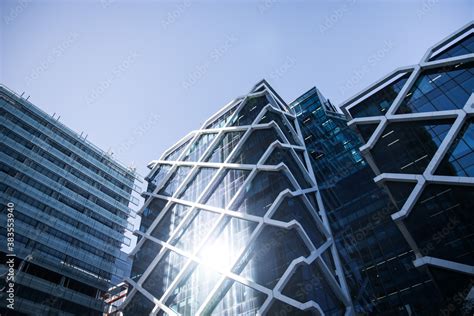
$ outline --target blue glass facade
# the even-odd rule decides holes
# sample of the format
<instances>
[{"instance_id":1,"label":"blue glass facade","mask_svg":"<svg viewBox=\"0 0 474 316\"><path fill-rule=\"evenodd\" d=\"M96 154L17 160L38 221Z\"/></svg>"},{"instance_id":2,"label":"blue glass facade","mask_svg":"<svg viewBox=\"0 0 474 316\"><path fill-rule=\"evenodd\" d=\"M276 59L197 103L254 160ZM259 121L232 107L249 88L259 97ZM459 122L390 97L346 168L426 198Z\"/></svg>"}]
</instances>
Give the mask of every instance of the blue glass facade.
<instances>
[{"instance_id":1,"label":"blue glass facade","mask_svg":"<svg viewBox=\"0 0 474 316\"><path fill-rule=\"evenodd\" d=\"M359 150L362 143L357 133L347 126L347 121L344 115L336 110L321 94L315 87L307 92L290 104L297 115L321 194L345 272L346 279L349 285L356 313L372 315L384 314L403 315L416 314L434 315L439 308L440 297L428 275L415 269L411 263L416 257L390 216L398 210L384 189L379 187L373 182L374 174ZM380 98L380 94L372 99ZM384 92L386 96L391 94Z\"/></svg>"},{"instance_id":2,"label":"blue glass facade","mask_svg":"<svg viewBox=\"0 0 474 316\"><path fill-rule=\"evenodd\" d=\"M129 275L131 264L121 247L130 243L130 239L124 236L125 231L131 228L128 220L132 212L129 204L136 179L135 171L124 168L109 156L41 110L4 87L0 87L0 127L1 131L0 170L0 199L2 206L0 221L0 232L1 270L3 275L6 270L6 255L12 252L7 247L7 203L13 203L15 224L14 248L16 277L15 290L15 312L6 308L5 292L0 295L0 314L5 315L33 314L38 315L101 315L104 309L103 296L109 287Z\"/></svg>"},{"instance_id":3,"label":"blue glass facade","mask_svg":"<svg viewBox=\"0 0 474 316\"><path fill-rule=\"evenodd\" d=\"M390 220L395 224L409 248L411 259L406 263L428 278L425 284L436 289L437 297L431 291L421 291L415 299L429 298L427 309L436 306L432 314L449 315L472 315L474 307L474 217L472 213L474 193L474 137L472 125L474 112L474 65L472 61L474 22L434 46L425 55L419 65L398 69L341 106L350 119L349 123L362 137L361 151L374 173L373 177L377 184L386 189L396 208L390 212ZM408 277L403 273L400 279Z\"/></svg>"}]
</instances>

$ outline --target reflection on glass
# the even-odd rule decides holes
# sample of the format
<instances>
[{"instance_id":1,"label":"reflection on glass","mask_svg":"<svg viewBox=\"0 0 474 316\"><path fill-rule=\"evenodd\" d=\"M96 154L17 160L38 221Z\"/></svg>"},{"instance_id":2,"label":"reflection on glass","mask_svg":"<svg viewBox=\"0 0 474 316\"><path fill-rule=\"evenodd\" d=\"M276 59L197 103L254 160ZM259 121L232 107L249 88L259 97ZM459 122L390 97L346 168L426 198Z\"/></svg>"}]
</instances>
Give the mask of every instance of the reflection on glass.
<instances>
[{"instance_id":1,"label":"reflection on glass","mask_svg":"<svg viewBox=\"0 0 474 316\"><path fill-rule=\"evenodd\" d=\"M401 90L408 79L411 73L407 73L389 85L383 88L379 91L375 93L371 96L359 103L354 107L348 110L353 118L358 118L363 117L384 115L395 99Z\"/></svg>"},{"instance_id":2,"label":"reflection on glass","mask_svg":"<svg viewBox=\"0 0 474 316\"><path fill-rule=\"evenodd\" d=\"M212 178L218 169L216 168L200 168L193 178L186 186L185 190L179 196L180 199L191 201L196 201L205 188L210 182Z\"/></svg>"},{"instance_id":3,"label":"reflection on glass","mask_svg":"<svg viewBox=\"0 0 474 316\"><path fill-rule=\"evenodd\" d=\"M474 119L471 118L467 120L464 126L449 149L435 174L456 176L473 177L474 175Z\"/></svg>"},{"instance_id":4,"label":"reflection on glass","mask_svg":"<svg viewBox=\"0 0 474 316\"><path fill-rule=\"evenodd\" d=\"M185 166L179 166L174 172L167 182L159 192L159 194L168 196L172 196L175 192L178 187L183 181L188 174L191 169L191 167Z\"/></svg>"},{"instance_id":5,"label":"reflection on glass","mask_svg":"<svg viewBox=\"0 0 474 316\"><path fill-rule=\"evenodd\" d=\"M164 217L160 221L155 228L151 233L151 237L152 236L166 242L184 218L188 213L191 207L176 203L171 206L167 211Z\"/></svg>"},{"instance_id":6,"label":"reflection on glass","mask_svg":"<svg viewBox=\"0 0 474 316\"><path fill-rule=\"evenodd\" d=\"M199 264L192 273L187 278L183 279L173 292L166 302L166 305L181 315L188 315L190 316L195 315L204 300L216 284L220 277L220 274L207 267Z\"/></svg>"},{"instance_id":7,"label":"reflection on glass","mask_svg":"<svg viewBox=\"0 0 474 316\"><path fill-rule=\"evenodd\" d=\"M216 316L226 315L227 316L256 315L258 311L263 304L267 296L263 293L253 289L238 282L228 279L227 278L219 290L214 301L215 307L212 311L211 315Z\"/></svg>"},{"instance_id":8,"label":"reflection on glass","mask_svg":"<svg viewBox=\"0 0 474 316\"><path fill-rule=\"evenodd\" d=\"M201 157L204 152L217 134L215 133L211 133L207 134L203 134L198 137L198 138L188 150L186 154L183 158L182 160L185 161L198 161Z\"/></svg>"},{"instance_id":9,"label":"reflection on glass","mask_svg":"<svg viewBox=\"0 0 474 316\"><path fill-rule=\"evenodd\" d=\"M243 184L246 178L250 172L246 170L232 169L228 169L221 178L218 182L218 185L213 189L211 194L205 203L208 205L217 207L221 208L225 208L233 197Z\"/></svg>"},{"instance_id":10,"label":"reflection on glass","mask_svg":"<svg viewBox=\"0 0 474 316\"><path fill-rule=\"evenodd\" d=\"M166 156L163 160L172 161L178 160L177 159L186 147L189 144L190 140L188 140L176 149Z\"/></svg>"},{"instance_id":11,"label":"reflection on glass","mask_svg":"<svg viewBox=\"0 0 474 316\"><path fill-rule=\"evenodd\" d=\"M413 87L407 95L398 109L397 113L417 113L421 112L449 110L463 108L474 89L474 62L461 63L447 67L438 68L426 70L422 74L416 81Z\"/></svg>"},{"instance_id":12,"label":"reflection on glass","mask_svg":"<svg viewBox=\"0 0 474 316\"><path fill-rule=\"evenodd\" d=\"M438 120L430 122L423 121L409 122L401 122L391 123L386 127L377 143L371 151L374 160L381 172L409 173L423 173L439 146L451 127L453 120L449 119L447 120Z\"/></svg>"},{"instance_id":13,"label":"reflection on glass","mask_svg":"<svg viewBox=\"0 0 474 316\"><path fill-rule=\"evenodd\" d=\"M162 247L162 246L148 239L145 239L140 251L138 251L134 258L131 275L132 279L138 280L153 260L158 254Z\"/></svg>"},{"instance_id":14,"label":"reflection on glass","mask_svg":"<svg viewBox=\"0 0 474 316\"><path fill-rule=\"evenodd\" d=\"M234 263L238 256L247 244L253 231L257 224L253 222L232 217L227 222L222 230L214 240L205 245L199 255L208 266L219 269L228 269Z\"/></svg>"},{"instance_id":15,"label":"reflection on glass","mask_svg":"<svg viewBox=\"0 0 474 316\"><path fill-rule=\"evenodd\" d=\"M194 213L188 221L180 230L178 234L174 239L173 243L177 247L185 251L192 253L195 251L204 238L210 231L212 227L216 222L219 217L218 213L214 213L209 211L199 209L193 211Z\"/></svg>"},{"instance_id":16,"label":"reflection on glass","mask_svg":"<svg viewBox=\"0 0 474 316\"><path fill-rule=\"evenodd\" d=\"M244 132L229 132L225 133L209 156L205 161L210 162L221 163L225 161L237 144L241 138Z\"/></svg>"},{"instance_id":17,"label":"reflection on glass","mask_svg":"<svg viewBox=\"0 0 474 316\"><path fill-rule=\"evenodd\" d=\"M159 261L154 269L147 278L143 284L143 288L150 292L154 297L160 298L176 277L179 273L184 265L187 259L184 257L170 250L168 250L166 254Z\"/></svg>"}]
</instances>

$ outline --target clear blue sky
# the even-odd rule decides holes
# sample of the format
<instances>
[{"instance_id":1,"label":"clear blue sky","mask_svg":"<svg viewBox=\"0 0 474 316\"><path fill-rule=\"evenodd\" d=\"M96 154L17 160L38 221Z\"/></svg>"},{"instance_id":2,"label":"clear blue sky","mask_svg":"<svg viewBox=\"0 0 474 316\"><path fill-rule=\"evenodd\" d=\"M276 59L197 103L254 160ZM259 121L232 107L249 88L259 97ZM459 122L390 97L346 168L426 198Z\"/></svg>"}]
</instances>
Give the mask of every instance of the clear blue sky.
<instances>
[{"instance_id":1,"label":"clear blue sky","mask_svg":"<svg viewBox=\"0 0 474 316\"><path fill-rule=\"evenodd\" d=\"M191 130L196 129L212 114L233 98L246 93L259 79L266 78L286 101L291 101L314 85L336 104L341 102L397 67L417 63L427 48L474 18L474 2L457 0L391 1L280 1L276 0L248 1L96 1L19 1L1 0L0 7L2 20L0 27L0 82L20 93L24 91L31 101L50 114L59 112L62 122L78 132L85 131L90 140L105 150L112 148L117 158L127 164L133 163L143 175L147 173L146 164Z\"/></svg>"}]
</instances>

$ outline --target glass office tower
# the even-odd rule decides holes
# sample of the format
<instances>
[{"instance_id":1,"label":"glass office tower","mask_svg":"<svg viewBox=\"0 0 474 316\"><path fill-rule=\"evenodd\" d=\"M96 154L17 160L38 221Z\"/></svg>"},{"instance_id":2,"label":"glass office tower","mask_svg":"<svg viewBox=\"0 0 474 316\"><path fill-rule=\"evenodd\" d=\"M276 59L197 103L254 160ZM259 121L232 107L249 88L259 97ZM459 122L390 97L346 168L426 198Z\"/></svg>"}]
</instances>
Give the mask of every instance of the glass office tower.
<instances>
[{"instance_id":1,"label":"glass office tower","mask_svg":"<svg viewBox=\"0 0 474 316\"><path fill-rule=\"evenodd\" d=\"M7 294L3 290L0 295L0 315L101 315L104 308L102 296L111 285L129 275L131 265L126 254L120 249L131 241L123 234L131 227L127 220L132 214L130 204L136 178L135 172L123 167L106 154L50 116L43 112L32 104L4 87L0 87L0 200L2 205L0 224L1 279L5 281L10 266L7 261L14 253L15 285L14 311L7 308ZM14 216L14 245L7 245L7 217Z\"/></svg>"},{"instance_id":2,"label":"glass office tower","mask_svg":"<svg viewBox=\"0 0 474 316\"><path fill-rule=\"evenodd\" d=\"M367 315L435 315L440 308L441 298L428 274L414 268L412 262L415 258L415 254L390 216L398 210L382 187L377 186L373 180L375 175L358 150L362 143L357 133L348 126L346 117L327 100L316 88L312 88L289 105L297 116L325 208L345 273L345 277L349 286L356 313Z\"/></svg>"},{"instance_id":3,"label":"glass office tower","mask_svg":"<svg viewBox=\"0 0 474 316\"><path fill-rule=\"evenodd\" d=\"M142 220L139 241L133 253L134 259L128 297L119 309L125 315L252 315L258 314L279 315L342 315L351 313L351 303L331 232L296 119L285 103L263 80L246 96L233 101L206 122L200 130L190 133L148 166L152 169L147 178L149 182L145 204L141 212Z\"/></svg>"},{"instance_id":4,"label":"glass office tower","mask_svg":"<svg viewBox=\"0 0 474 316\"><path fill-rule=\"evenodd\" d=\"M430 275L433 283L442 294L444 299L441 311L446 313L472 315L474 302L474 107L474 23L471 23L443 40L428 50L418 65L399 68L354 97L343 103L342 107L351 118L350 125L359 132L364 141L361 151L376 174L375 181L388 189L392 200L398 207L398 211L391 214L392 220L399 228L415 257L413 264L418 270Z\"/></svg>"}]
</instances>

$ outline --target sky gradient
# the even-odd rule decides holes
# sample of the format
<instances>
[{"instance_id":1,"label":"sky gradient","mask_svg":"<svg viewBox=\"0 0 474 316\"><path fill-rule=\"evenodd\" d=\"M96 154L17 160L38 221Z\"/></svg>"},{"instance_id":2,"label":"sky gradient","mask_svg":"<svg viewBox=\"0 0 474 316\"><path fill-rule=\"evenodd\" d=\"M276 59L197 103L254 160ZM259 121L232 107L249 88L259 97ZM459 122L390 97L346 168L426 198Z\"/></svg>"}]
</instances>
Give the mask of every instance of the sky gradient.
<instances>
[{"instance_id":1,"label":"sky gradient","mask_svg":"<svg viewBox=\"0 0 474 316\"><path fill-rule=\"evenodd\" d=\"M251 1L79 1L20 1L2 0L0 4L0 83L19 93L25 92L31 102L50 114L61 115L60 121L79 133L84 132L92 142L105 150L112 150L115 157L128 166L133 164L142 175L146 175L148 162L159 157L163 151L189 132L200 127L207 118L235 97L246 94L258 80L265 78L288 103L315 85L336 105L358 92L397 67L418 63L426 49L474 18L474 2L457 0L391 1L281 1L273 0Z\"/></svg>"}]
</instances>

